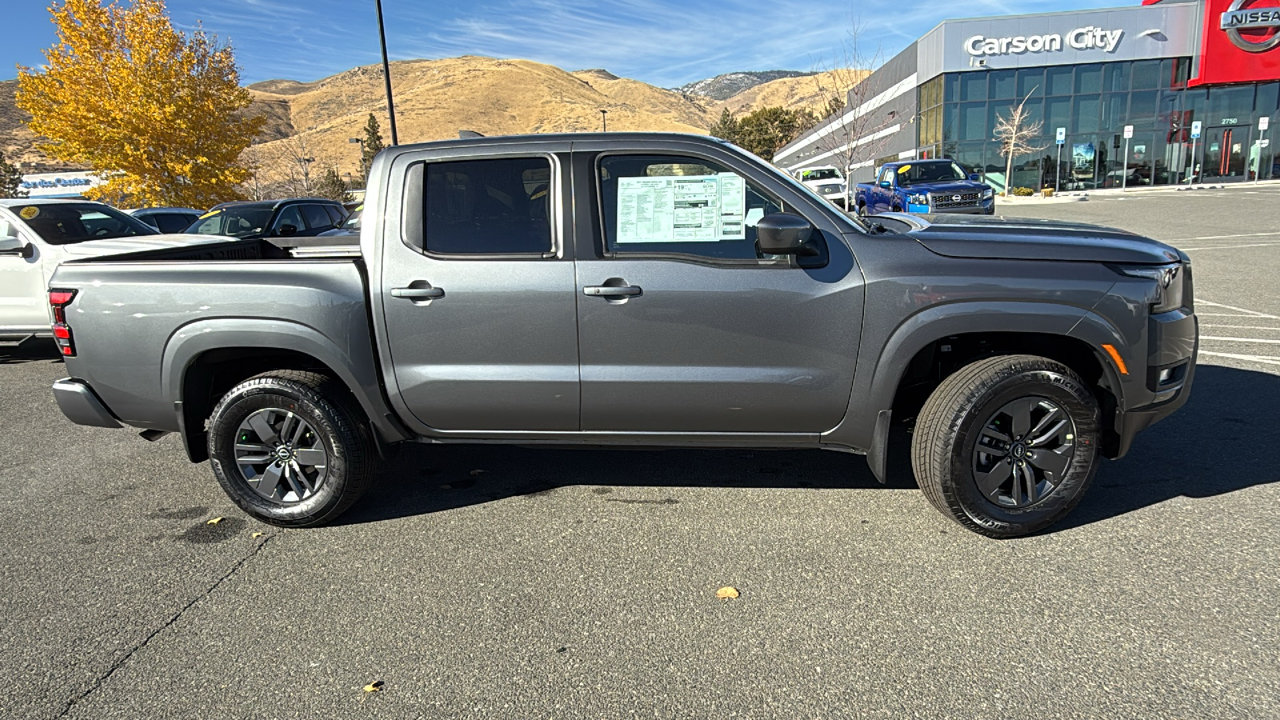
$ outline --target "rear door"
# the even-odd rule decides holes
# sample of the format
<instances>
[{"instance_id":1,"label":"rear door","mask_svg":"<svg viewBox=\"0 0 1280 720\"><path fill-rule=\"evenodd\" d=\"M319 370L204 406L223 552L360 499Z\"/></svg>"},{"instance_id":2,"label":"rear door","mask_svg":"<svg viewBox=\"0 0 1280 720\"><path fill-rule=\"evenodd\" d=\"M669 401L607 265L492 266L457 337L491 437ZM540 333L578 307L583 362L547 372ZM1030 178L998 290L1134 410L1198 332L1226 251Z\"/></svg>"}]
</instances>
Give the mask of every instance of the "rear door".
<instances>
[{"instance_id":1,"label":"rear door","mask_svg":"<svg viewBox=\"0 0 1280 720\"><path fill-rule=\"evenodd\" d=\"M574 265L564 242L560 158L553 154L493 150L493 154L478 157L470 147L455 160L423 153L399 155L391 169L385 208L401 208L369 219L380 223L383 240L380 286L386 340L403 409L419 423L418 432L484 430L570 431L579 429L579 380ZM386 217L402 218L401 223L387 222Z\"/></svg>"},{"instance_id":2,"label":"rear door","mask_svg":"<svg viewBox=\"0 0 1280 720\"><path fill-rule=\"evenodd\" d=\"M747 433L817 433L837 426L848 407L862 315L862 276L852 256L823 214L810 206L789 205L781 197L797 198L795 191L735 155L706 156L694 148L649 154L579 152L575 144L574 172L588 184L578 186L580 213L592 212L593 221L577 224L579 233L592 235L594 249L578 243L578 306L582 383L582 428L587 431ZM826 256L803 268L790 257L761 255L756 248L756 224L766 215L783 211L803 214L818 226L814 239L826 247Z\"/></svg>"}]
</instances>

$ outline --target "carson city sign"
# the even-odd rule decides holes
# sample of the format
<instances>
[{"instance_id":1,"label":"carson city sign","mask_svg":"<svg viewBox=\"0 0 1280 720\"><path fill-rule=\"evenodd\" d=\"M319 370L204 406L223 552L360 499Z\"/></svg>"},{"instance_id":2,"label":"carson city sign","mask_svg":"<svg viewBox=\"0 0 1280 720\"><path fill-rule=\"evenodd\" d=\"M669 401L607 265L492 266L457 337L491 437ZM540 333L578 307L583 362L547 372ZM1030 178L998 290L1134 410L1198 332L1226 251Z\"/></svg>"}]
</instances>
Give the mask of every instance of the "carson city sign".
<instances>
[{"instance_id":1,"label":"carson city sign","mask_svg":"<svg viewBox=\"0 0 1280 720\"><path fill-rule=\"evenodd\" d=\"M965 43L965 49L971 56L988 56L1012 54L1054 52L1062 51L1064 47L1064 36L1056 33L1051 34L994 38L989 38L982 35L976 35L967 39ZM1065 35L1065 45L1076 50L1099 49L1109 53L1116 49L1124 33L1123 29L1109 30L1092 26L1074 29Z\"/></svg>"},{"instance_id":2,"label":"carson city sign","mask_svg":"<svg viewBox=\"0 0 1280 720\"><path fill-rule=\"evenodd\" d=\"M1220 19L1220 29L1226 32L1231 42L1238 47L1249 52L1260 53L1274 48L1280 45L1280 32L1276 32L1268 38L1260 38L1256 41L1242 34L1241 30L1280 29L1280 7L1256 8L1247 8L1243 7L1251 0L1234 0Z\"/></svg>"}]
</instances>

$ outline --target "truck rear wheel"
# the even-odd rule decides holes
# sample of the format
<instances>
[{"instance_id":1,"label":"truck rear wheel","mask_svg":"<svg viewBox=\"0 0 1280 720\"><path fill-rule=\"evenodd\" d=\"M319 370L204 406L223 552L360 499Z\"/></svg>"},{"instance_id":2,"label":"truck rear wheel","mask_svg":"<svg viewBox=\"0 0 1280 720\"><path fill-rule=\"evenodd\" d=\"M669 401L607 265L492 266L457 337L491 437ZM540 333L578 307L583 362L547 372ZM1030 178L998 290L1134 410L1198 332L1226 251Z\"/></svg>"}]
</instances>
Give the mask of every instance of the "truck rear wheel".
<instances>
[{"instance_id":1,"label":"truck rear wheel","mask_svg":"<svg viewBox=\"0 0 1280 720\"><path fill-rule=\"evenodd\" d=\"M1100 414L1096 398L1080 377L1063 364L1038 356L1018 355L984 359L966 366L943 381L926 402L919 415L912 441L912 462L917 481L929 501L944 514L977 533L998 538L1018 537L1044 529L1069 513L1082 498L1096 472Z\"/></svg>"},{"instance_id":2,"label":"truck rear wheel","mask_svg":"<svg viewBox=\"0 0 1280 720\"><path fill-rule=\"evenodd\" d=\"M208 449L214 473L227 495L246 512L267 523L285 527L309 527L329 522L355 503L371 483L375 471L376 452L370 432L357 405L349 397L345 387L323 374L294 371L277 371L253 377L236 386L222 398L214 410L209 424Z\"/></svg>"}]
</instances>

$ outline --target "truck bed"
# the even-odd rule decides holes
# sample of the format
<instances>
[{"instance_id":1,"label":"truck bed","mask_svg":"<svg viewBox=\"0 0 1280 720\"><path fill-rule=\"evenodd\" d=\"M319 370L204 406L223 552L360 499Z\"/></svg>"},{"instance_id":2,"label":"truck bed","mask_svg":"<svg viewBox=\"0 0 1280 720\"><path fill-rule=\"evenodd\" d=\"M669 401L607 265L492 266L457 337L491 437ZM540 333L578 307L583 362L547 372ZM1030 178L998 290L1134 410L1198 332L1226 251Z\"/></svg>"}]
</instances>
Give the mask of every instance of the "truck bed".
<instances>
[{"instance_id":1,"label":"truck bed","mask_svg":"<svg viewBox=\"0 0 1280 720\"><path fill-rule=\"evenodd\" d=\"M225 242L164 249L148 250L70 261L66 264L143 262L166 261L200 261L219 262L253 260L287 260L303 258L346 258L359 256L359 237L331 237L325 238L307 237L292 239L229 240Z\"/></svg>"}]
</instances>

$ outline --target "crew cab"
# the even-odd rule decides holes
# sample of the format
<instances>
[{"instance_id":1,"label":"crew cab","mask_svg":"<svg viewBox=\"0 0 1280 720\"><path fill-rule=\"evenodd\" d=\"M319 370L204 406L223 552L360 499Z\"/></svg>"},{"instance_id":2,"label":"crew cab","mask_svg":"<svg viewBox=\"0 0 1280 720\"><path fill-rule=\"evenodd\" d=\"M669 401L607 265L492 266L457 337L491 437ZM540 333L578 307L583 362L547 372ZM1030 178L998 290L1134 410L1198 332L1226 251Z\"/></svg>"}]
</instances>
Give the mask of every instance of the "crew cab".
<instances>
[{"instance_id":1,"label":"crew cab","mask_svg":"<svg viewBox=\"0 0 1280 720\"><path fill-rule=\"evenodd\" d=\"M186 230L187 234L218 235L243 239L256 239L264 237L314 237L341 226L347 215L341 203L321 198L294 198L290 199L228 202L218 205L199 217Z\"/></svg>"},{"instance_id":2,"label":"crew cab","mask_svg":"<svg viewBox=\"0 0 1280 720\"><path fill-rule=\"evenodd\" d=\"M854 202L857 214L865 216L891 212L930 213L994 214L994 192L991 187L979 181L979 176L968 172L952 160L918 160L885 164L878 170L875 182L856 184Z\"/></svg>"},{"instance_id":3,"label":"crew cab","mask_svg":"<svg viewBox=\"0 0 1280 720\"><path fill-rule=\"evenodd\" d=\"M866 455L873 475L884 479L891 426L910 426L914 476L935 508L973 531L1000 538L1032 533L1060 519L1081 499L1102 457L1121 458L1140 431L1185 404L1192 385L1198 341L1190 261L1173 248L1130 233L1087 225L886 214L868 222L837 210L797 181L743 150L711 138L678 134L601 133L462 139L384 149L372 164L357 255L295 257L268 238L193 250L165 250L66 263L55 272L49 293L69 372L52 390L64 415L83 425L142 428L147 439L177 432L192 462L210 460L214 476L236 504L267 523L312 526L336 518L365 492L386 447L402 442L825 449Z\"/></svg>"},{"instance_id":4,"label":"crew cab","mask_svg":"<svg viewBox=\"0 0 1280 720\"><path fill-rule=\"evenodd\" d=\"M155 228L104 204L80 200L52 199L0 199L0 342L18 342L33 337L52 337L52 321L45 291L56 267L67 259L93 257L115 253L193 245L211 241L188 237L160 236Z\"/></svg>"}]
</instances>

